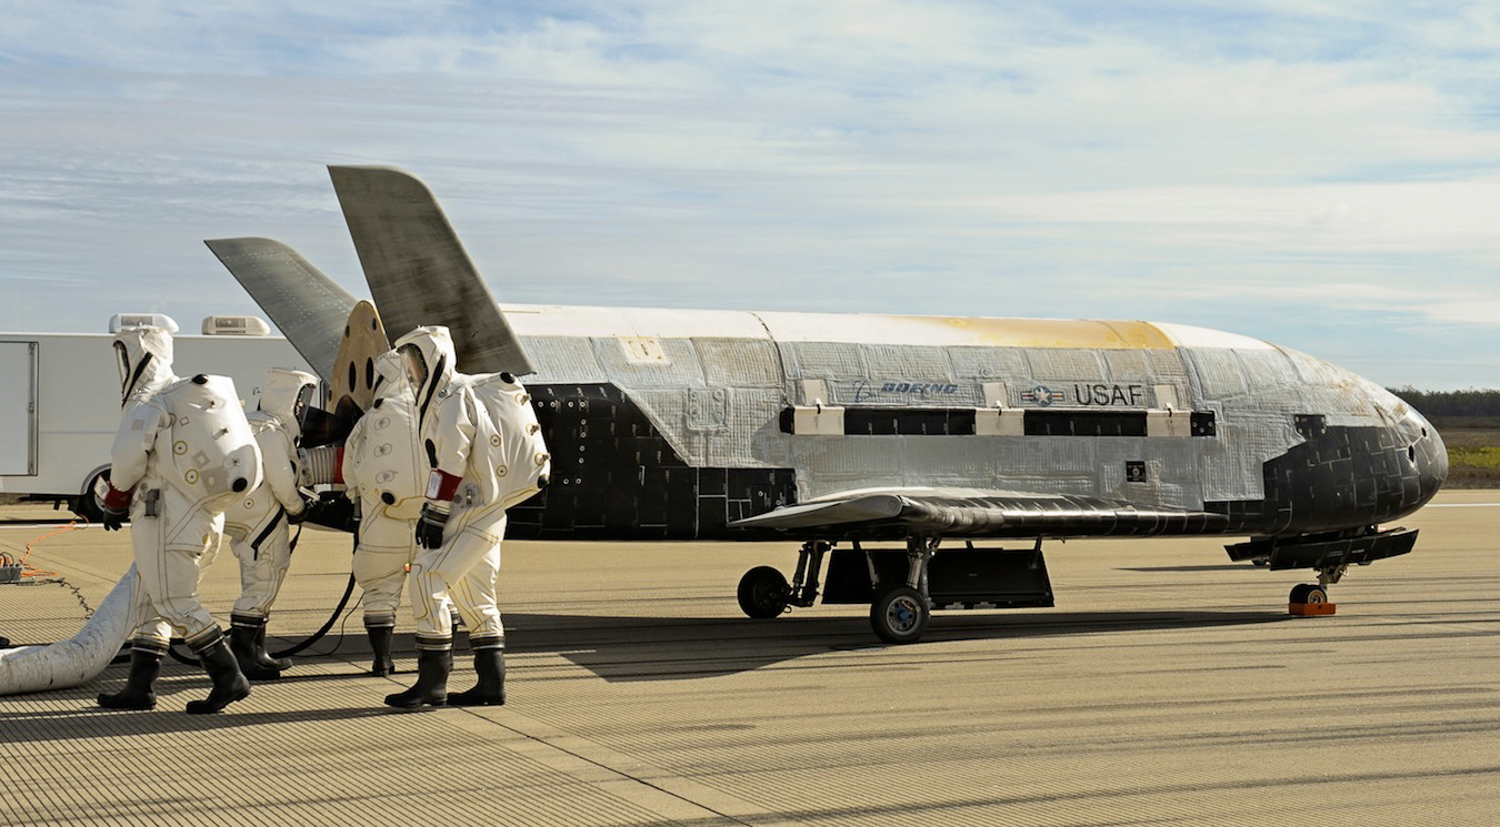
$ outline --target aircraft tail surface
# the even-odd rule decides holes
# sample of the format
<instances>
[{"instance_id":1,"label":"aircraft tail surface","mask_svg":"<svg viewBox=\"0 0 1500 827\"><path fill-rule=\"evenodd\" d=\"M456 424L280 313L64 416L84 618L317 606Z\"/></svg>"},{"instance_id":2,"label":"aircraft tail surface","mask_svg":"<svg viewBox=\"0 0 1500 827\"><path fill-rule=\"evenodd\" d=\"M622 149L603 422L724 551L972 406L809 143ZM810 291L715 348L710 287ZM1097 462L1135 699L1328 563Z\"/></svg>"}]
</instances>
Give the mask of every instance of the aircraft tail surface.
<instances>
[{"instance_id":1,"label":"aircraft tail surface","mask_svg":"<svg viewBox=\"0 0 1500 827\"><path fill-rule=\"evenodd\" d=\"M233 238L204 241L207 245L261 307L313 369L326 381L331 381L345 323L357 300L294 250L279 242L264 238Z\"/></svg>"},{"instance_id":2,"label":"aircraft tail surface","mask_svg":"<svg viewBox=\"0 0 1500 827\"><path fill-rule=\"evenodd\" d=\"M421 325L444 325L451 329L460 369L467 373L509 372L518 376L535 372L521 344L504 317L428 187L413 175L390 166L329 166L329 172L380 316L393 340Z\"/></svg>"}]
</instances>

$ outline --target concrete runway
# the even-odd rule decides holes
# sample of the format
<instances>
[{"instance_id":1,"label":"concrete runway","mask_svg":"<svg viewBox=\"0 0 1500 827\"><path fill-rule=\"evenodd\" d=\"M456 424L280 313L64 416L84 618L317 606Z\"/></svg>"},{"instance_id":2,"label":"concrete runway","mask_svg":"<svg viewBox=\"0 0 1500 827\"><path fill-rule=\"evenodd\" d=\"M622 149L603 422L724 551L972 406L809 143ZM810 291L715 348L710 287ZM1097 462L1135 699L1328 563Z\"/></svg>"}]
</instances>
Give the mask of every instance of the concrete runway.
<instances>
[{"instance_id":1,"label":"concrete runway","mask_svg":"<svg viewBox=\"0 0 1500 827\"><path fill-rule=\"evenodd\" d=\"M743 618L733 597L738 576L756 564L793 567L796 544L507 544L502 590L509 640L508 707L388 713L380 698L415 679L364 677L368 657L357 609L278 682L257 685L251 697L217 716L186 716L182 704L208 692L198 668L167 663L155 712L103 712L92 698L122 683L123 665L78 689L0 699L0 824L9 825L737 825L1383 825L1496 825L1500 813L1500 491L1459 491L1403 522L1422 529L1415 553L1354 570L1330 592L1339 612L1330 618L1288 617L1286 592L1304 576L1231 563L1214 539L1050 543L1045 547L1058 605L1053 609L937 613L925 640L910 647L879 646L861 607L819 606L766 622ZM27 562L51 573L28 578L34 585L0 585L0 633L19 644L69 637L129 564L128 539L90 526L39 541ZM349 538L310 530L304 534L270 632L297 641L325 621L347 582ZM225 619L237 588L237 566L225 550L204 583L205 602ZM33 539L62 527L0 524L0 551L15 554ZM473 674L461 642L452 688L468 688ZM397 643L403 671L415 664L409 623ZM43 509L6 507L0 520L52 515Z\"/></svg>"}]
</instances>

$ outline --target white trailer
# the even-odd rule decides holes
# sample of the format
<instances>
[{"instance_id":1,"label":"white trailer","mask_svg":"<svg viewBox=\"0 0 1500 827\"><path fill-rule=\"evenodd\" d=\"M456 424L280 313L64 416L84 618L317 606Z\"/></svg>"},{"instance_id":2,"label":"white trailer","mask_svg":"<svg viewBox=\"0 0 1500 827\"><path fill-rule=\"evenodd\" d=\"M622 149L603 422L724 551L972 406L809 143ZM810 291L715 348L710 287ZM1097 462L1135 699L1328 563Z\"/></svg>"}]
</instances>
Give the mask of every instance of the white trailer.
<instances>
[{"instance_id":1,"label":"white trailer","mask_svg":"<svg viewBox=\"0 0 1500 827\"><path fill-rule=\"evenodd\" d=\"M0 495L60 503L97 522L98 513L90 494L95 478L110 465L110 450L121 414L120 384L110 333L0 333ZM256 410L261 386L271 366L312 370L285 338L256 334L267 329L266 323L253 317L210 316L202 323L206 335L174 335L174 372L182 376L204 373L231 376L247 411ZM154 314L153 321L176 328L169 318ZM130 322L132 317L116 315L111 327Z\"/></svg>"}]
</instances>

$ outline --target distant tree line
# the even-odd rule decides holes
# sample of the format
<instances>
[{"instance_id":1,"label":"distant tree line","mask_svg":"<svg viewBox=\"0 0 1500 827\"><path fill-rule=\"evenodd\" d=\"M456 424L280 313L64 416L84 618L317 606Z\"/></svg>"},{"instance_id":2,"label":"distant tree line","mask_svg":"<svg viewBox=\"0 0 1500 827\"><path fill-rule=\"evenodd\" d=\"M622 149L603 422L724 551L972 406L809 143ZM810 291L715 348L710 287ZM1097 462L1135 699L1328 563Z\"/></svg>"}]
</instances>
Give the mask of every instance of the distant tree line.
<instances>
[{"instance_id":1,"label":"distant tree line","mask_svg":"<svg viewBox=\"0 0 1500 827\"><path fill-rule=\"evenodd\" d=\"M1500 390L1422 391L1409 387L1388 390L1410 404L1426 417L1500 417Z\"/></svg>"}]
</instances>

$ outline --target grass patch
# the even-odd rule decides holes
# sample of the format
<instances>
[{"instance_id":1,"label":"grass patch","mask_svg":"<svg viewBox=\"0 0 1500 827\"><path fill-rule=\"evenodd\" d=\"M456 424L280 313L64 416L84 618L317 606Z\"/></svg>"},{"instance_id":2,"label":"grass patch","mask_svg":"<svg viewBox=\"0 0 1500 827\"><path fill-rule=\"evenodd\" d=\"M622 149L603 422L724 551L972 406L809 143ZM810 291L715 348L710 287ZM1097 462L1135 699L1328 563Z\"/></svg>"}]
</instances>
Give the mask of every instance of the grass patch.
<instances>
[{"instance_id":1,"label":"grass patch","mask_svg":"<svg viewBox=\"0 0 1500 827\"><path fill-rule=\"evenodd\" d=\"M1434 423L1447 447L1450 465L1450 475L1444 487L1451 488L1500 488L1500 422L1488 417L1449 417Z\"/></svg>"},{"instance_id":2,"label":"grass patch","mask_svg":"<svg viewBox=\"0 0 1500 827\"><path fill-rule=\"evenodd\" d=\"M1493 431L1500 430L1500 417L1473 416L1434 416L1429 418L1429 422L1442 433L1446 435L1449 430L1484 430Z\"/></svg>"},{"instance_id":3,"label":"grass patch","mask_svg":"<svg viewBox=\"0 0 1500 827\"><path fill-rule=\"evenodd\" d=\"M1485 469L1500 471L1500 446L1483 446L1481 447L1460 447L1450 448L1448 452L1451 466L1468 466Z\"/></svg>"}]
</instances>

